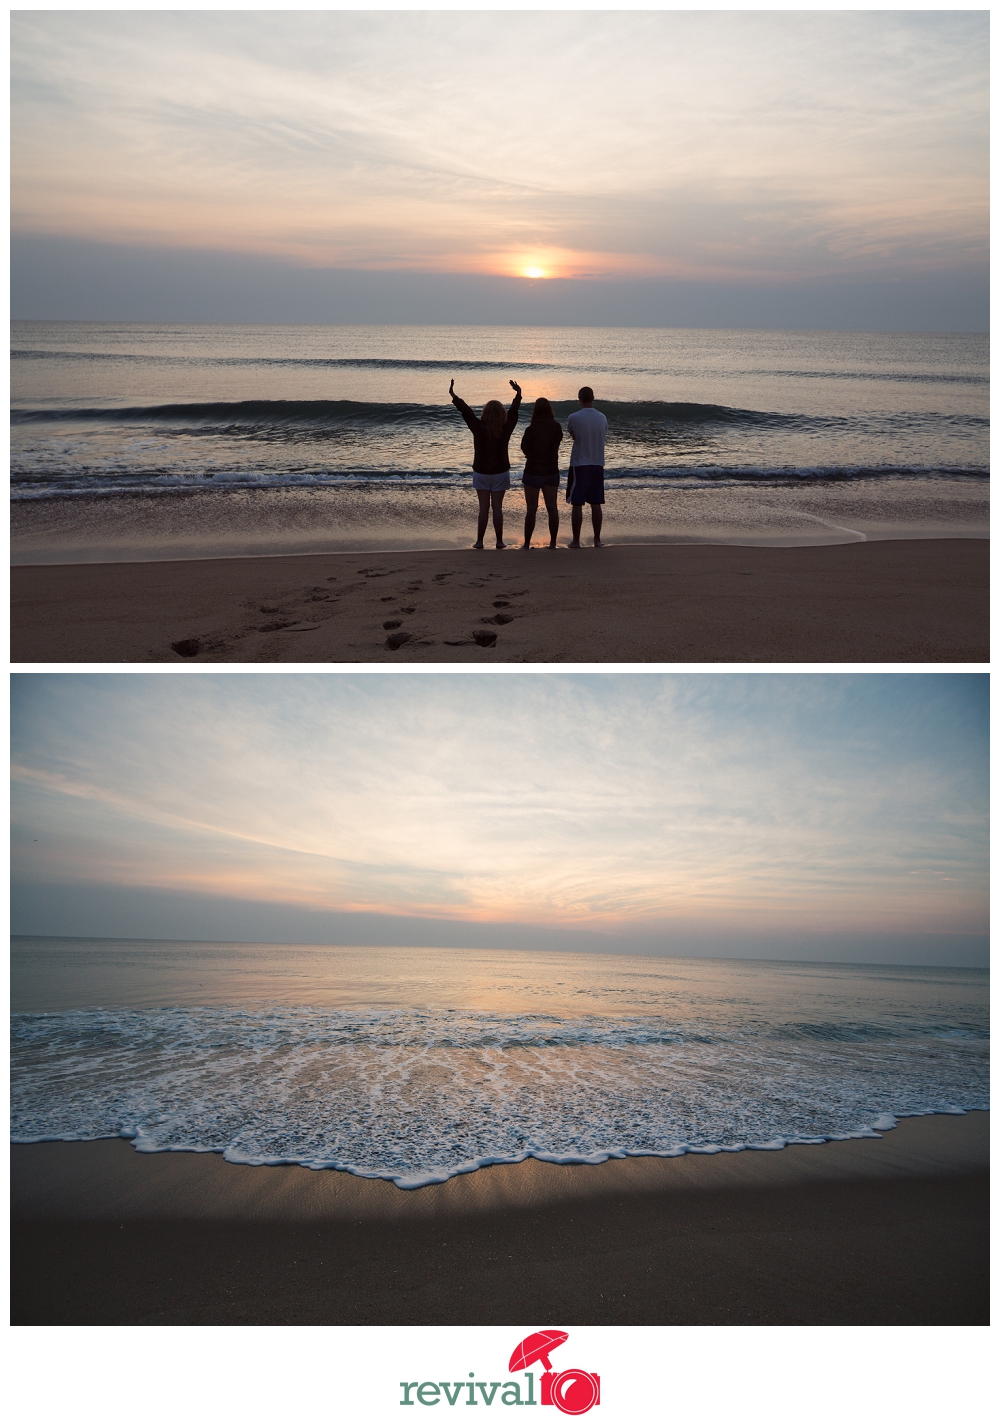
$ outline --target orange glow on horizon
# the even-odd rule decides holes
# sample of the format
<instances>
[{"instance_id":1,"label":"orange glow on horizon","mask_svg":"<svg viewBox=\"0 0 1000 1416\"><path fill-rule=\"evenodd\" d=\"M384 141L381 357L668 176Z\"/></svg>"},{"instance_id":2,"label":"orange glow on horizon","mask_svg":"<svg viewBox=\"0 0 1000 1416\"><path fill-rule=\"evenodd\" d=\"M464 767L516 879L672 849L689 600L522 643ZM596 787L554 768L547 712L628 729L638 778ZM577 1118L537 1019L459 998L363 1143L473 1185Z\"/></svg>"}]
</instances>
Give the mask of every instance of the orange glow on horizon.
<instances>
[{"instance_id":1,"label":"orange glow on horizon","mask_svg":"<svg viewBox=\"0 0 1000 1416\"><path fill-rule=\"evenodd\" d=\"M677 262L667 262L656 256L617 252L577 250L559 247L540 248L486 251L457 262L453 257L449 263L453 269L462 268L472 272L534 280L545 279L600 279L679 274Z\"/></svg>"}]
</instances>

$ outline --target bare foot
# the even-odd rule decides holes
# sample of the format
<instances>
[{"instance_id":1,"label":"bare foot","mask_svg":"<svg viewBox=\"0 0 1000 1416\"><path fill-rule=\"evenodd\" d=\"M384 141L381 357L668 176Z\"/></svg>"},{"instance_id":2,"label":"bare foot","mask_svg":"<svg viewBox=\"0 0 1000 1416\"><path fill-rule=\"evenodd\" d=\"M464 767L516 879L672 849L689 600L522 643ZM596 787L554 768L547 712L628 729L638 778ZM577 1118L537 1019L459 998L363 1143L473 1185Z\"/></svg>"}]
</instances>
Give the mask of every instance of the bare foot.
<instances>
[{"instance_id":1,"label":"bare foot","mask_svg":"<svg viewBox=\"0 0 1000 1416\"><path fill-rule=\"evenodd\" d=\"M480 540L473 544L473 549L484 549L484 544L482 540Z\"/></svg>"},{"instance_id":2,"label":"bare foot","mask_svg":"<svg viewBox=\"0 0 1000 1416\"><path fill-rule=\"evenodd\" d=\"M532 549L530 541L525 541L520 549L524 550L528 550Z\"/></svg>"},{"instance_id":3,"label":"bare foot","mask_svg":"<svg viewBox=\"0 0 1000 1416\"><path fill-rule=\"evenodd\" d=\"M558 549L558 545L555 541L551 541L545 549Z\"/></svg>"},{"instance_id":4,"label":"bare foot","mask_svg":"<svg viewBox=\"0 0 1000 1416\"><path fill-rule=\"evenodd\" d=\"M508 548L506 543L502 542L503 541L498 541L496 547L497 550L500 550Z\"/></svg>"},{"instance_id":5,"label":"bare foot","mask_svg":"<svg viewBox=\"0 0 1000 1416\"><path fill-rule=\"evenodd\" d=\"M567 548L572 549L581 549L581 544L578 540L574 540L567 543Z\"/></svg>"},{"instance_id":6,"label":"bare foot","mask_svg":"<svg viewBox=\"0 0 1000 1416\"><path fill-rule=\"evenodd\" d=\"M602 543L599 539L595 539L594 543L594 549L598 549L602 548Z\"/></svg>"}]
</instances>

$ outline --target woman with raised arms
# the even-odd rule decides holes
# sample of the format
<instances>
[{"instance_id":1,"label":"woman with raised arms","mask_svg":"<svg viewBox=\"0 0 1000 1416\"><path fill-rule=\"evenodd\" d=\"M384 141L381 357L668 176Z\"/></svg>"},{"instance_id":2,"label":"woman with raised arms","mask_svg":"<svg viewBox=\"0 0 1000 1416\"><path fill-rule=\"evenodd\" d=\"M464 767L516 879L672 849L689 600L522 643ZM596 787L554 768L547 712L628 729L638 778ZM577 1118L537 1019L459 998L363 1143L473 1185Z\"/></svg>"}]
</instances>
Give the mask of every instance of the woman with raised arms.
<instances>
[{"instance_id":1,"label":"woman with raised arms","mask_svg":"<svg viewBox=\"0 0 1000 1416\"><path fill-rule=\"evenodd\" d=\"M450 397L474 436L473 486L479 497L478 534L474 549L482 549L491 508L497 548L504 549L502 504L505 491L510 487L509 441L517 422L522 393L519 385L511 379L509 384L515 391L515 397L508 411L497 399L487 402L480 417L476 416L465 402L454 391L454 378L449 389Z\"/></svg>"}]
</instances>

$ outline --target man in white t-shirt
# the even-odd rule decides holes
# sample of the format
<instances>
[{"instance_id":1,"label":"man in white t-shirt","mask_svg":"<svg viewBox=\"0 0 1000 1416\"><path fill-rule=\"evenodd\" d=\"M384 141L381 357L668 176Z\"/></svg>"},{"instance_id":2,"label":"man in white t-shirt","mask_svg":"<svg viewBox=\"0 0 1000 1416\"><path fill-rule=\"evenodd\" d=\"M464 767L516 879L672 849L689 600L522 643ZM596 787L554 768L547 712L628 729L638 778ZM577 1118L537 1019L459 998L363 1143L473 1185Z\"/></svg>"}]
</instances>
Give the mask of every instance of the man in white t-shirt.
<instances>
[{"instance_id":1,"label":"man in white t-shirt","mask_svg":"<svg viewBox=\"0 0 1000 1416\"><path fill-rule=\"evenodd\" d=\"M579 549L584 505L590 502L595 548L601 547L601 532L603 519L605 442L608 424L605 416L593 407L594 393L590 387L584 386L578 393L580 408L569 416L567 426L573 442L567 491L567 498L571 504L572 539L568 547Z\"/></svg>"}]
</instances>

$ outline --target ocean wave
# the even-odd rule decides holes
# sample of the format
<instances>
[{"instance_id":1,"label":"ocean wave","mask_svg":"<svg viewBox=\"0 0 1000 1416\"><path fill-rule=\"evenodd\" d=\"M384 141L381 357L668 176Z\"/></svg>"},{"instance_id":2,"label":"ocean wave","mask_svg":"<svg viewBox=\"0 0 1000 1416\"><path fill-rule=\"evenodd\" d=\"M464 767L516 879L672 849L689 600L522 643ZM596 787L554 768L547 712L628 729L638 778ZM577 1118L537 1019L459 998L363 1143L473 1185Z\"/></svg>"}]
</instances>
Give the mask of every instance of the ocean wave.
<instances>
[{"instance_id":1,"label":"ocean wave","mask_svg":"<svg viewBox=\"0 0 1000 1416\"><path fill-rule=\"evenodd\" d=\"M246 400L230 402L187 403L143 406L102 406L66 408L28 408L11 410L12 426L43 423L54 423L171 425L179 428L204 427L219 431L242 429L283 429L293 426L315 426L321 424L336 427L346 423L391 426L402 423L421 424L449 421L457 416L451 405L372 403L349 400Z\"/></svg>"},{"instance_id":2,"label":"ocean wave","mask_svg":"<svg viewBox=\"0 0 1000 1416\"><path fill-rule=\"evenodd\" d=\"M922 372L898 370L880 370L867 368L855 370L791 369L777 369L761 368L740 370L736 374L755 378L806 379L908 384L988 386L990 379L990 374Z\"/></svg>"},{"instance_id":3,"label":"ocean wave","mask_svg":"<svg viewBox=\"0 0 1000 1416\"><path fill-rule=\"evenodd\" d=\"M13 465L10 474L10 500L16 502L72 497L183 493L218 494L240 491L279 492L293 489L336 492L371 487L396 488L402 491L431 488L469 488L470 475L468 467L406 470L371 467L346 470L226 467L210 470L160 470L77 468L63 464L47 468ZM989 482L989 467L825 467L697 466L683 464L672 467L617 467L606 469L605 488L611 492L620 490L680 493L710 487L769 486L780 487L909 480L926 478L942 482ZM517 488L520 470L516 466L511 471L512 485Z\"/></svg>"},{"instance_id":4,"label":"ocean wave","mask_svg":"<svg viewBox=\"0 0 1000 1416\"><path fill-rule=\"evenodd\" d=\"M655 1017L577 1018L409 1008L344 1010L274 1005L260 1008L81 1009L57 1014L22 1014L12 1017L12 1139L19 1142L125 1136L141 1151L214 1151L235 1162L335 1168L413 1188L481 1167L533 1157L558 1163L598 1163L612 1157L764 1148L878 1134L898 1116L987 1108L987 1051L983 1041L940 1036L913 1036L905 1028L888 1037L777 1038L751 1028L732 1035L699 1025L676 1026Z\"/></svg>"},{"instance_id":5,"label":"ocean wave","mask_svg":"<svg viewBox=\"0 0 1000 1416\"><path fill-rule=\"evenodd\" d=\"M222 431L358 426L389 427L439 425L454 426L457 415L451 403L433 404L370 402L353 400L246 400L140 406L82 406L66 408L13 408L11 426L38 424L126 424L206 428ZM648 401L601 401L597 407L608 417L611 433L686 427L775 430L808 433L836 433L873 427L871 414L862 420L846 416L785 413L712 404ZM921 422L944 433L953 428L965 432L979 432L989 427L989 418L964 414L924 413L918 416ZM899 412L876 419L880 435L910 428L917 415ZM553 402L555 416L563 421L580 406L575 401ZM522 426L533 404L523 404Z\"/></svg>"},{"instance_id":6,"label":"ocean wave","mask_svg":"<svg viewBox=\"0 0 1000 1416\"><path fill-rule=\"evenodd\" d=\"M198 368L347 369L461 372L500 370L511 374L553 371L584 374L596 380L602 373L670 379L698 377L704 370L676 365L620 365L606 369L588 364L458 358L435 359L341 356L176 355L144 352L60 350L20 348L10 350L12 361L63 361ZM731 377L821 380L982 387L989 385L990 373L919 371L899 369L785 369L764 367L733 368Z\"/></svg>"},{"instance_id":7,"label":"ocean wave","mask_svg":"<svg viewBox=\"0 0 1000 1416\"><path fill-rule=\"evenodd\" d=\"M546 371L561 367L551 363L515 363L505 361L459 358L452 360L373 357L269 356L192 356L110 351L99 352L16 349L9 354L13 360L66 360L92 362L115 362L133 365L148 364L171 366L224 368L335 369L470 371L502 370L514 373L525 370Z\"/></svg>"}]
</instances>

